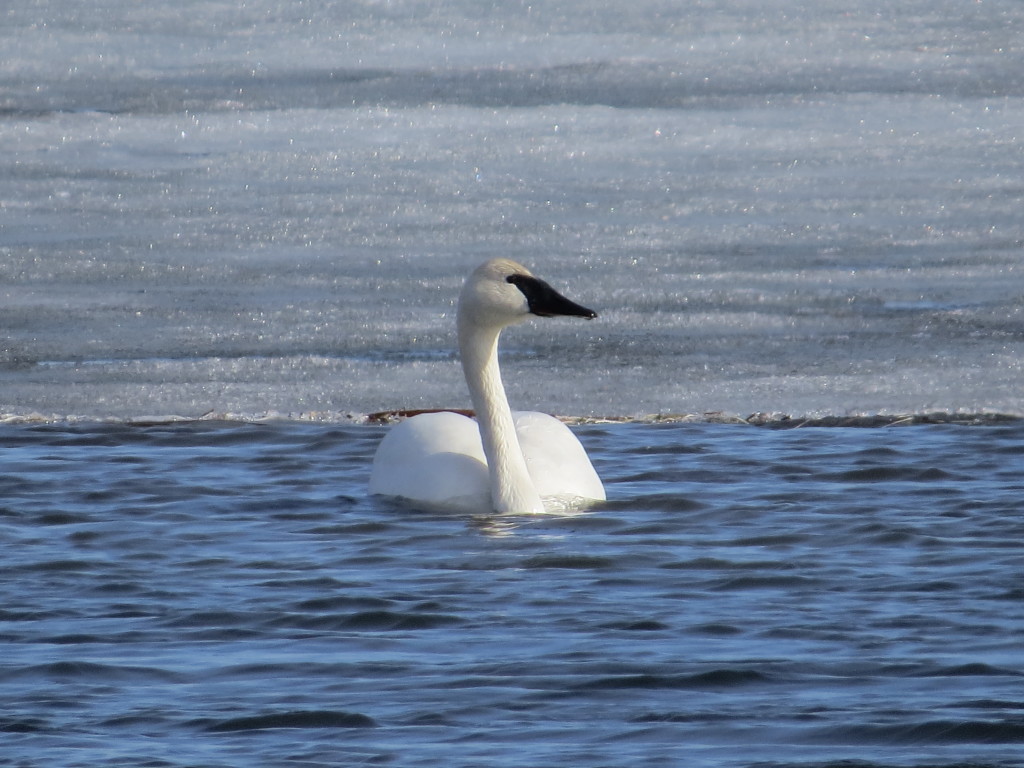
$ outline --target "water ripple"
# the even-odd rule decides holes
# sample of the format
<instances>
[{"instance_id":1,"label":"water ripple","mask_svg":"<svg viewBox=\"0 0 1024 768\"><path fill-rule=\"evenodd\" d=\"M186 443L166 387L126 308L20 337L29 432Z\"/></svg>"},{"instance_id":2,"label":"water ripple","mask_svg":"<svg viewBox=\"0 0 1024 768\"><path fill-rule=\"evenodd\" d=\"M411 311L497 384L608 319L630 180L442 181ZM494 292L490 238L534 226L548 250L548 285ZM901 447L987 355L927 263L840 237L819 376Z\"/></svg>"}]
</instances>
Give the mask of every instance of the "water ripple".
<instances>
[{"instance_id":1,"label":"water ripple","mask_svg":"<svg viewBox=\"0 0 1024 768\"><path fill-rule=\"evenodd\" d=\"M1020 474L1010 466L1024 444L1024 426L920 426L901 429L772 430L709 424L579 427L579 433L604 473L611 501L587 513L504 518L417 512L367 498L364 484L379 429L332 424L8 425L0 429L0 531L5 559L0 586L0 679L9 695L0 726L19 764L103 764L110 744L129 764L229 765L238 750L256 750L272 764L331 765L340 750L362 762L448 763L453 749L467 758L453 764L504 764L525 743L544 765L569 741L600 764L602 749L642 760L646 748L674 763L680 745L700 745L698 765L823 764L840 757L859 765L1014 764L1021 740L1021 577L1024 567Z\"/></svg>"}]
</instances>

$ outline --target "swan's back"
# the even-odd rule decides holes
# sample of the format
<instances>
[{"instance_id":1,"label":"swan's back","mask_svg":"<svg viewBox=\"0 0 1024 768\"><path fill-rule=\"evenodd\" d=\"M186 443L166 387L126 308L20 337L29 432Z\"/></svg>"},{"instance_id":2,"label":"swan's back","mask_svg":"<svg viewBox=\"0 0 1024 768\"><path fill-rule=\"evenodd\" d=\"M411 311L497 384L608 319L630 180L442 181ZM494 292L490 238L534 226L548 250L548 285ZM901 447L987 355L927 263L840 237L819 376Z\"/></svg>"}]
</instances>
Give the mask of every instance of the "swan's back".
<instances>
[{"instance_id":1,"label":"swan's back","mask_svg":"<svg viewBox=\"0 0 1024 768\"><path fill-rule=\"evenodd\" d=\"M462 415L450 412L419 414L396 425L384 437L375 455L369 487L370 493L402 498L425 507L457 509L484 512L491 511L489 476L477 422ZM604 488L580 441L562 422L546 414L535 412L514 412L513 416L517 435L529 474L542 498L572 504L582 499L605 500Z\"/></svg>"},{"instance_id":2,"label":"swan's back","mask_svg":"<svg viewBox=\"0 0 1024 768\"><path fill-rule=\"evenodd\" d=\"M537 412L513 412L516 430L531 478L542 498L554 498L570 502L581 499L596 500L606 500L604 487L585 450L577 438L565 424L550 415Z\"/></svg>"},{"instance_id":3,"label":"swan's back","mask_svg":"<svg viewBox=\"0 0 1024 768\"><path fill-rule=\"evenodd\" d=\"M369 486L370 493L402 498L428 507L468 509L475 511L490 508L489 476L478 427L475 421L460 414L446 411L420 414L396 424L383 438L374 457Z\"/></svg>"}]
</instances>

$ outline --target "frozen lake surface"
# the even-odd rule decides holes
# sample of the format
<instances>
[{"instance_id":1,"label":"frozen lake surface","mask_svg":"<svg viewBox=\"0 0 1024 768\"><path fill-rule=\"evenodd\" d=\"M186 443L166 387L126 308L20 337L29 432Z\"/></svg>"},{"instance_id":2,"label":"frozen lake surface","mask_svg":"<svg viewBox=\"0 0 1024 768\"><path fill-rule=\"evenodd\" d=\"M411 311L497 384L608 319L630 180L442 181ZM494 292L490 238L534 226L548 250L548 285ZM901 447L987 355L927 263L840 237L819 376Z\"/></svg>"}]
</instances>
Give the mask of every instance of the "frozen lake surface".
<instances>
[{"instance_id":1,"label":"frozen lake surface","mask_svg":"<svg viewBox=\"0 0 1024 768\"><path fill-rule=\"evenodd\" d=\"M476 3L189 3L163 8L111 0L98 6L14 2L0 28L0 217L0 413L12 416L112 418L287 415L334 420L386 409L466 406L454 345L452 305L463 276L486 257L510 255L602 315L595 322L539 321L506 334L506 378L514 406L584 416L768 412L805 416L929 412L1022 412L1024 177L1024 9L1019 2L860 3L732 2L683 8L671 2L480 5Z\"/></svg>"}]
</instances>

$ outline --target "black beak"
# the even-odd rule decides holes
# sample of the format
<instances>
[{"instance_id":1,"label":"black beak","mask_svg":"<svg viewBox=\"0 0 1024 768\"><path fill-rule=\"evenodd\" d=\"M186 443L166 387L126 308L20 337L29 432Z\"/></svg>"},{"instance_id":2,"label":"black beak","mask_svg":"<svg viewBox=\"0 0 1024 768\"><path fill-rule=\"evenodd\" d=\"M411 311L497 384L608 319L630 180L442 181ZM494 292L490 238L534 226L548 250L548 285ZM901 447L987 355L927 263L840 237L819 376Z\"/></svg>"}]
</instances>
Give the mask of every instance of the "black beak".
<instances>
[{"instance_id":1,"label":"black beak","mask_svg":"<svg viewBox=\"0 0 1024 768\"><path fill-rule=\"evenodd\" d=\"M518 287L527 300L529 309L532 314L543 317L566 316L576 316L590 319L597 317L597 313L570 300L560 294L546 282L535 277L515 274L505 278L508 282Z\"/></svg>"}]
</instances>

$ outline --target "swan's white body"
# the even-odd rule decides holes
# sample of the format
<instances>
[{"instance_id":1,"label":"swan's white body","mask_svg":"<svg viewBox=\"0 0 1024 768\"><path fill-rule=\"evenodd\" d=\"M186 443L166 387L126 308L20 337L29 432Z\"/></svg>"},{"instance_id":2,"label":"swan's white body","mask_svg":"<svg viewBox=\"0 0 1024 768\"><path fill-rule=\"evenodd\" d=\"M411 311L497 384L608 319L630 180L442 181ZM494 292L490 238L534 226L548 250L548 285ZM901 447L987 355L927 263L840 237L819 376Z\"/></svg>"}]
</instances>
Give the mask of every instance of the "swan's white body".
<instances>
[{"instance_id":1,"label":"swan's white body","mask_svg":"<svg viewBox=\"0 0 1024 768\"><path fill-rule=\"evenodd\" d=\"M501 380L497 354L498 338L502 329L534 314L545 316L560 314L592 317L596 314L565 299L519 264L502 258L482 264L468 279L460 296L457 323L462 364L477 420L453 412L423 413L401 422L384 437L375 455L369 489L371 493L400 497L421 506L518 514L544 512L546 499L550 507L606 499L603 486L578 438L562 423L549 415L533 412L511 413Z\"/></svg>"}]
</instances>

